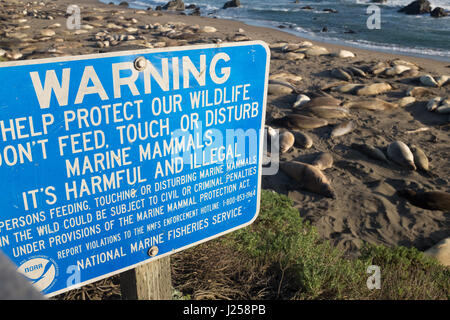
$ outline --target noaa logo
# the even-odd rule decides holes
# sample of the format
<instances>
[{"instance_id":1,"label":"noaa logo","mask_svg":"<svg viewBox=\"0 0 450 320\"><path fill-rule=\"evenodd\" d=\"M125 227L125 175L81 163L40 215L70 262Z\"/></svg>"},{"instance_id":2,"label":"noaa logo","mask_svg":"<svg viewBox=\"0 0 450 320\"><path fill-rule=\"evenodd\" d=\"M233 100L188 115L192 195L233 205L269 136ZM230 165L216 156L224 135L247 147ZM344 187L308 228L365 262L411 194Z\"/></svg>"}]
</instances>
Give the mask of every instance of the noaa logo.
<instances>
[{"instance_id":1,"label":"noaa logo","mask_svg":"<svg viewBox=\"0 0 450 320\"><path fill-rule=\"evenodd\" d=\"M18 271L31 281L32 284L40 291L44 291L52 286L54 282L57 275L57 266L53 259L48 258L41 256L30 259L24 262L19 266Z\"/></svg>"}]
</instances>

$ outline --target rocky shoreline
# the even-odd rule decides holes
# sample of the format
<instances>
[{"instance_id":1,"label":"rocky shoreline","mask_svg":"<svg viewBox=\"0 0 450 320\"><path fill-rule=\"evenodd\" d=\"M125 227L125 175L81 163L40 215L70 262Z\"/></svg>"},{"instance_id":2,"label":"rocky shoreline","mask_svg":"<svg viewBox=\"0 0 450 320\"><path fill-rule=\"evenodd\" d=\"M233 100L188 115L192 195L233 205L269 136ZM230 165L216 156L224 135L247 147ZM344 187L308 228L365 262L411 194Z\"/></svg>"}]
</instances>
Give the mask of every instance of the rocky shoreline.
<instances>
[{"instance_id":1,"label":"rocky shoreline","mask_svg":"<svg viewBox=\"0 0 450 320\"><path fill-rule=\"evenodd\" d=\"M294 163L296 168L282 169L276 176L263 177L263 188L275 190L292 198L302 217L312 222L323 237L331 240L351 254L356 253L364 241L389 245L403 245L425 250L450 236L449 208L444 205L441 209L420 207L410 194L402 197L397 191L407 189L416 192L449 192L450 173L449 128L450 82L447 77L450 73L450 66L445 62L428 59L401 56L308 41L277 30L250 26L237 22L181 14L176 10L139 10L87 0L77 1L81 17L80 28L69 29L67 24L70 1L24 1L11 0L0 2L0 60L36 59L137 49L252 40L263 40L269 44L272 56L270 69L271 77L267 109L267 124L282 134L283 152L280 156L281 163ZM333 198L320 195L319 189L296 182L294 173L302 170L320 178L321 182L333 189ZM412 150L420 150L430 165L425 171L424 159ZM318 157L327 154L320 162L320 169L313 165ZM313 118L322 125L305 127Z\"/></svg>"}]
</instances>

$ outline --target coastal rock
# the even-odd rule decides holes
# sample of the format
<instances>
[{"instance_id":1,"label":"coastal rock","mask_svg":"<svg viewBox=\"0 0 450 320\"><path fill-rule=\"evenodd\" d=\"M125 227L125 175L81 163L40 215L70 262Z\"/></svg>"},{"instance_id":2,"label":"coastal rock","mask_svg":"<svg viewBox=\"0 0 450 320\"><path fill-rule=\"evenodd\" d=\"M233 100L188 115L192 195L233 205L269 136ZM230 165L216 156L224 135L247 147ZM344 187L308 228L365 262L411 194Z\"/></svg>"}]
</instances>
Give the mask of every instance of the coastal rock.
<instances>
[{"instance_id":1,"label":"coastal rock","mask_svg":"<svg viewBox=\"0 0 450 320\"><path fill-rule=\"evenodd\" d=\"M431 6L429 1L425 0L417 0L412 2L408 5L398 10L398 12L402 12L406 14L415 15L419 14L430 13L431 11Z\"/></svg>"},{"instance_id":2,"label":"coastal rock","mask_svg":"<svg viewBox=\"0 0 450 320\"><path fill-rule=\"evenodd\" d=\"M227 2L226 2L223 7L223 9L238 7L240 6L240 0L232 0Z\"/></svg>"},{"instance_id":3,"label":"coastal rock","mask_svg":"<svg viewBox=\"0 0 450 320\"><path fill-rule=\"evenodd\" d=\"M185 10L185 5L182 0L172 0L165 4L162 8L163 10L174 11L181 11Z\"/></svg>"},{"instance_id":4,"label":"coastal rock","mask_svg":"<svg viewBox=\"0 0 450 320\"><path fill-rule=\"evenodd\" d=\"M448 16L449 15L444 9L440 7L436 7L431 11L430 15L435 18L444 17Z\"/></svg>"}]
</instances>

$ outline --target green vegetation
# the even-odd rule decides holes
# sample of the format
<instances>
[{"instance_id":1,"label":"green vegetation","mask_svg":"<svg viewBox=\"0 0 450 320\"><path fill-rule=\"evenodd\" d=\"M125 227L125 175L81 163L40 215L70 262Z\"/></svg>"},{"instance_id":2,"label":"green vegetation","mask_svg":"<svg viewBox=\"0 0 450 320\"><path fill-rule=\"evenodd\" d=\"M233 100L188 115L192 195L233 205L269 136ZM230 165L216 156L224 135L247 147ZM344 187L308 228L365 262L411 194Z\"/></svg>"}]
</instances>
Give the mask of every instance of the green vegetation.
<instances>
[{"instance_id":1,"label":"green vegetation","mask_svg":"<svg viewBox=\"0 0 450 320\"><path fill-rule=\"evenodd\" d=\"M366 244L357 258L346 257L341 250L332 246L329 242L321 239L314 227L300 217L297 209L293 208L291 200L285 196L272 192L263 190L260 215L253 224L230 234L173 256L173 280L175 288L195 299L220 299L224 298L239 299L450 299L450 270L413 248L398 247L392 248L381 246ZM368 289L366 284L369 275L366 268L371 265L380 266L381 276L381 289Z\"/></svg>"}]
</instances>

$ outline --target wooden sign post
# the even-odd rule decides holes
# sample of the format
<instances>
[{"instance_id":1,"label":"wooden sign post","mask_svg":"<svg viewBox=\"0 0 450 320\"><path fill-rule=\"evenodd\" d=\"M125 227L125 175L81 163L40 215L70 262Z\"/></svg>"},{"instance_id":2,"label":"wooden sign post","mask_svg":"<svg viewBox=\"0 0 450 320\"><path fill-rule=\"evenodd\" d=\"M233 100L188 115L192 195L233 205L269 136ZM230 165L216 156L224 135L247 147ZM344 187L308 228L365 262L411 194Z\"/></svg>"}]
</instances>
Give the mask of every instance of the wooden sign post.
<instances>
[{"instance_id":1,"label":"wooden sign post","mask_svg":"<svg viewBox=\"0 0 450 320\"><path fill-rule=\"evenodd\" d=\"M124 272L120 274L120 281L122 297L123 300L172 300L172 294L171 273L170 264L170 255L157 260L138 266L135 268Z\"/></svg>"}]
</instances>

